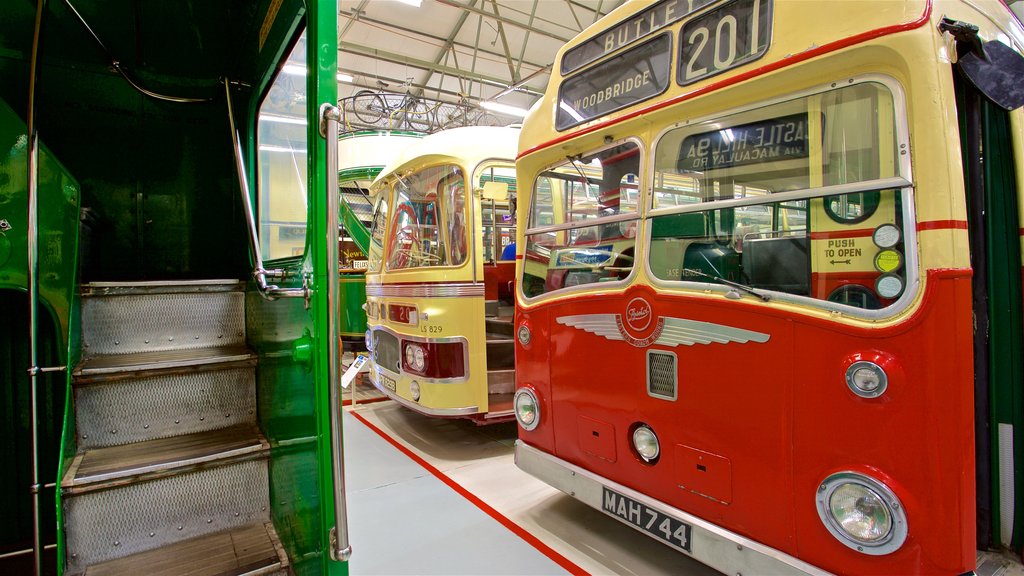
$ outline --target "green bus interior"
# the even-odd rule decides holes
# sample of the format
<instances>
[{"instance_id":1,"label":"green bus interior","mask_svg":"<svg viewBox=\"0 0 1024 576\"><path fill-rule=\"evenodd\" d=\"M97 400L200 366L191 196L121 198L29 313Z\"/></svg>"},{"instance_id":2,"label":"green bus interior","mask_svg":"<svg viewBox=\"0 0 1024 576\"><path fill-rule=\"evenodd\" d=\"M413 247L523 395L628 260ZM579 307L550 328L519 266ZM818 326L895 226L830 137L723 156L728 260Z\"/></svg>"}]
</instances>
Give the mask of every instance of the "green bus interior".
<instances>
[{"instance_id":1,"label":"green bus interior","mask_svg":"<svg viewBox=\"0 0 1024 576\"><path fill-rule=\"evenodd\" d=\"M323 242L307 232L325 220L326 207L310 189L325 189L323 138L317 138L317 102L335 102L336 9L332 1L261 0L139 2L126 0L42 1L36 45L37 2L5 2L0 14L0 308L7 329L0 333L0 393L3 397L0 452L10 472L0 475L11 506L0 532L0 573L31 573L33 562L33 482L40 484L39 527L43 573L81 573L90 566L181 543L183 537L207 539L254 530L284 551L235 561L263 562L302 574L345 573L345 563L330 561L328 535L334 525L327 394L321 386L325 352L337 343L325 335ZM136 316L159 316L166 307L165 326L150 326L153 340L194 338L194 345L159 351L161 361L105 374L90 371L88 362L133 357L139 349L101 353L97 325L126 327ZM38 135L38 352L38 480L33 478L33 443L28 234L29 159L33 133ZM81 477L91 452L106 449L154 453L173 441L207 451L174 464L146 464L142 473L125 474L123 461L89 481ZM243 184L250 184L259 247L276 288L304 293L308 298L263 298L256 283ZM123 399L119 411L144 416L138 421L119 421L98 408L106 394ZM91 509L117 510L118 526L104 526ZM110 343L123 348L152 341L139 332ZM307 54L314 54L325 74L308 74ZM136 573L160 573L152 559L135 566ZM216 339L232 340L236 349L226 356ZM142 308L124 311L136 299Z\"/></svg>"}]
</instances>

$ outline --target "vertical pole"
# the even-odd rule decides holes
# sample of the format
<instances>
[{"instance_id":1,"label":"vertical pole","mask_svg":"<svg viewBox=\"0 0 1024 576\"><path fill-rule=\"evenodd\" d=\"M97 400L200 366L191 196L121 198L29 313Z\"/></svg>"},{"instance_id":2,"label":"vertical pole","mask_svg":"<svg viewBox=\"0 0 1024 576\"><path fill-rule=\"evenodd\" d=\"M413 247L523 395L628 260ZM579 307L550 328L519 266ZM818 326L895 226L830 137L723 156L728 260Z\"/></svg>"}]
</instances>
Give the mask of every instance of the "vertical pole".
<instances>
[{"instance_id":1,"label":"vertical pole","mask_svg":"<svg viewBox=\"0 0 1024 576\"><path fill-rule=\"evenodd\" d=\"M38 73L38 57L42 18L46 0L36 0L36 14L31 55L27 123L29 143L27 169L28 173L28 197L27 264L30 317L29 327L30 365L28 370L30 383L32 454L32 479L31 490L33 501L33 539L34 573L38 576L42 574L42 557L40 495L39 448L38 381L37 315L38 305L38 241L37 217L38 191L38 136L35 119L35 95Z\"/></svg>"}]
</instances>

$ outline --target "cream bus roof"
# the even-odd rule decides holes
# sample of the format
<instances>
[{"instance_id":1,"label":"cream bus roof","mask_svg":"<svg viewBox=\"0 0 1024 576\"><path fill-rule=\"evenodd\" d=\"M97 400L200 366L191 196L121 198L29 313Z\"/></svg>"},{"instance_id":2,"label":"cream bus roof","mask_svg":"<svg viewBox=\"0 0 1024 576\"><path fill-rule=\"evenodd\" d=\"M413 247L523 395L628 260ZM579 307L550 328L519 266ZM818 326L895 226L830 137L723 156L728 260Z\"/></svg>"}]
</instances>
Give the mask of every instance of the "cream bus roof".
<instances>
[{"instance_id":1,"label":"cream bus roof","mask_svg":"<svg viewBox=\"0 0 1024 576\"><path fill-rule=\"evenodd\" d=\"M393 173L409 169L416 169L421 164L431 161L429 157L440 158L456 158L464 166L471 169L482 161L489 159L506 159L513 163L516 157L520 130L518 128L473 126L450 129L431 134L408 146L384 168L375 180L372 189L376 191L378 183Z\"/></svg>"}]
</instances>

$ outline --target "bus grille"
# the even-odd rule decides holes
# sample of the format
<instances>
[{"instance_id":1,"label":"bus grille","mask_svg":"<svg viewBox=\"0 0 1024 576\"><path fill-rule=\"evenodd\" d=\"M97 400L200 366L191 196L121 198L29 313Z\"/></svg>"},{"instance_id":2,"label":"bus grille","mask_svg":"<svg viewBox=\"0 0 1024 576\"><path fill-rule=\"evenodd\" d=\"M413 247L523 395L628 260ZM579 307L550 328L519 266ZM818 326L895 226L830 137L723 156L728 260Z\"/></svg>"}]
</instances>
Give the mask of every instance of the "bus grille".
<instances>
[{"instance_id":1,"label":"bus grille","mask_svg":"<svg viewBox=\"0 0 1024 576\"><path fill-rule=\"evenodd\" d=\"M391 333L381 330L375 330L374 335L373 358L376 365L397 374L401 372L401 368L400 363L401 355L399 347L399 339Z\"/></svg>"},{"instance_id":2,"label":"bus grille","mask_svg":"<svg viewBox=\"0 0 1024 576\"><path fill-rule=\"evenodd\" d=\"M673 400L677 399L677 359L674 353L654 351L648 351L647 360L647 390L649 395L653 397Z\"/></svg>"}]
</instances>

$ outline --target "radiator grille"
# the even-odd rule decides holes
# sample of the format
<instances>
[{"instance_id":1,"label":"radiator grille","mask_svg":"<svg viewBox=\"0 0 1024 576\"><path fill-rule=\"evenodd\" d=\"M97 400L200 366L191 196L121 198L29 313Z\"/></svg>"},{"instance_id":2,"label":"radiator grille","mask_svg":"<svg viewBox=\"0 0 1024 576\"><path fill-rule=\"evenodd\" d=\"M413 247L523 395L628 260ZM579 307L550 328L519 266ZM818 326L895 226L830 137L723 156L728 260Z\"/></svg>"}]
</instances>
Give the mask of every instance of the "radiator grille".
<instances>
[{"instance_id":1,"label":"radiator grille","mask_svg":"<svg viewBox=\"0 0 1024 576\"><path fill-rule=\"evenodd\" d=\"M373 360L376 365L396 374L401 372L400 365L401 353L399 349L399 339L391 333L381 330L374 330Z\"/></svg>"},{"instance_id":2,"label":"radiator grille","mask_svg":"<svg viewBox=\"0 0 1024 576\"><path fill-rule=\"evenodd\" d=\"M647 390L649 395L653 397L673 400L677 399L677 359L674 353L655 351L648 351L647 358Z\"/></svg>"}]
</instances>

